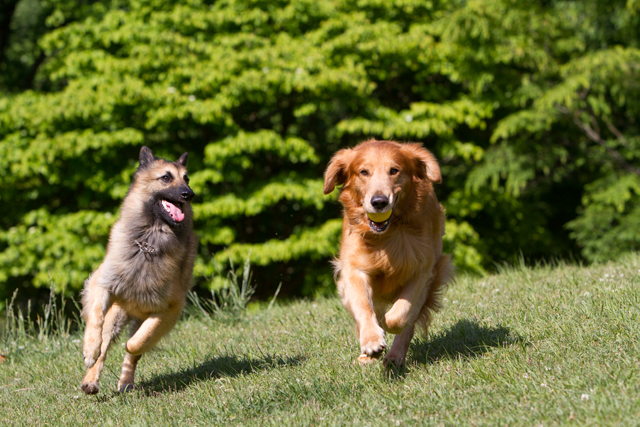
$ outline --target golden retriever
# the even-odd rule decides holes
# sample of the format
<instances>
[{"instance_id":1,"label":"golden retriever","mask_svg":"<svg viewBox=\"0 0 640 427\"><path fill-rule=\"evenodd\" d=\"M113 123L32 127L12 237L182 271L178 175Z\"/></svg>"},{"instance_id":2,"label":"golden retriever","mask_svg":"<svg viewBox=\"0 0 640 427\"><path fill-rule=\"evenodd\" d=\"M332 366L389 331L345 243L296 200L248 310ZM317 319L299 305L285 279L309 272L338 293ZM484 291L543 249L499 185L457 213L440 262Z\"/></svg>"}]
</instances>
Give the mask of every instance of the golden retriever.
<instances>
[{"instance_id":1,"label":"golden retriever","mask_svg":"<svg viewBox=\"0 0 640 427\"><path fill-rule=\"evenodd\" d=\"M385 331L397 335L383 361L386 367L390 362L398 366L404 364L416 324L426 331L433 313L440 307L440 296L445 286L454 277L450 255L441 254L445 217L443 207L439 204L432 184L441 182L441 173L437 162L433 155L419 144L369 140L351 149L340 150L333 156L326 170L324 180L324 194L330 194L337 185L342 185L339 198L344 208L342 236L339 257L335 262L337 287L343 304L356 321L356 332L361 348L360 363L368 363L380 357L386 348Z\"/></svg>"}]
</instances>

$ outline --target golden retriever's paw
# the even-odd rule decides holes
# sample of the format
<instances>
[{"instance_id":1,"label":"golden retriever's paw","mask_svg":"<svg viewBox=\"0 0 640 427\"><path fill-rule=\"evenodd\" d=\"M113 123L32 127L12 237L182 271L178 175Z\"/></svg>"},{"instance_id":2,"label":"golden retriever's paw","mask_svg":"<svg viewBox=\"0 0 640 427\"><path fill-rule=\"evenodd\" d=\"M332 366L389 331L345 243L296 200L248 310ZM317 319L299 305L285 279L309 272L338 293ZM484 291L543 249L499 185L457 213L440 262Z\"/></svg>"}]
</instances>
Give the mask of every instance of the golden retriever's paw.
<instances>
[{"instance_id":1,"label":"golden retriever's paw","mask_svg":"<svg viewBox=\"0 0 640 427\"><path fill-rule=\"evenodd\" d=\"M117 391L118 389L118 393L123 393L135 390L137 388L134 384L133 382L129 383L127 382L123 382L119 381Z\"/></svg>"},{"instance_id":2,"label":"golden retriever's paw","mask_svg":"<svg viewBox=\"0 0 640 427\"><path fill-rule=\"evenodd\" d=\"M90 395L97 394L99 391L99 387L97 382L91 381L89 381L81 384L81 389L85 394Z\"/></svg>"},{"instance_id":3,"label":"golden retriever's paw","mask_svg":"<svg viewBox=\"0 0 640 427\"><path fill-rule=\"evenodd\" d=\"M376 359L380 357L386 348L387 346L386 341L381 336L380 338L369 340L365 343L361 345L361 349L362 355L372 358Z\"/></svg>"},{"instance_id":4,"label":"golden retriever's paw","mask_svg":"<svg viewBox=\"0 0 640 427\"><path fill-rule=\"evenodd\" d=\"M405 365L406 359L404 356L394 355L390 352L383 358L383 364L385 368L400 368Z\"/></svg>"},{"instance_id":5,"label":"golden retriever's paw","mask_svg":"<svg viewBox=\"0 0 640 427\"><path fill-rule=\"evenodd\" d=\"M398 300L388 312L384 316L381 320L381 325L385 331L397 335L402 333L407 328L408 324L407 320L408 314L411 308L410 304L402 300Z\"/></svg>"},{"instance_id":6,"label":"golden retriever's paw","mask_svg":"<svg viewBox=\"0 0 640 427\"><path fill-rule=\"evenodd\" d=\"M404 332L406 328L406 323L399 321L391 320L387 320L385 315L385 318L380 321L381 325L384 330L389 333L396 335L398 335Z\"/></svg>"},{"instance_id":7,"label":"golden retriever's paw","mask_svg":"<svg viewBox=\"0 0 640 427\"><path fill-rule=\"evenodd\" d=\"M359 363L361 365L365 365L373 363L377 361L379 359L376 357L372 357L368 356L365 354L361 354L357 359L357 363Z\"/></svg>"}]
</instances>

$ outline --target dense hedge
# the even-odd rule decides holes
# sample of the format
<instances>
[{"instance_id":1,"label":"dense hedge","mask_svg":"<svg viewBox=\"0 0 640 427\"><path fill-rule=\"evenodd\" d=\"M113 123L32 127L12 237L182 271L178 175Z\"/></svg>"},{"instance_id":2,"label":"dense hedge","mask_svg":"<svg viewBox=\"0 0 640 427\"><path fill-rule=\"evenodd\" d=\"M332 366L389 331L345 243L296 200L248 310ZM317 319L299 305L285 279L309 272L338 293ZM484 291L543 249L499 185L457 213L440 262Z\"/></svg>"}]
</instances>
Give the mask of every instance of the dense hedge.
<instances>
[{"instance_id":1,"label":"dense hedge","mask_svg":"<svg viewBox=\"0 0 640 427\"><path fill-rule=\"evenodd\" d=\"M157 155L172 159L189 150L196 228L200 243L195 275L200 286L217 286L215 276L231 258L237 265L250 254L259 294L269 295L281 281L288 295L309 295L333 290L329 259L337 251L341 213L335 195L322 196L322 172L333 151L370 137L420 141L440 158L445 183L436 189L448 213L446 244L460 269L478 272L520 253L533 258L573 255L592 260L605 259L640 246L640 187L638 159L640 152L640 3L636 0L583 2L483 0L477 1L368 0L214 1L141 0L102 2L20 0L12 27L29 33L36 43L14 37L1 57L4 90L0 100L0 201L5 209L0 218L0 298L18 288L51 287L72 296L103 257L107 236L135 169L140 145L149 145ZM47 26L26 25L23 7L30 8ZM28 65L34 70L31 81L17 71Z\"/></svg>"}]
</instances>

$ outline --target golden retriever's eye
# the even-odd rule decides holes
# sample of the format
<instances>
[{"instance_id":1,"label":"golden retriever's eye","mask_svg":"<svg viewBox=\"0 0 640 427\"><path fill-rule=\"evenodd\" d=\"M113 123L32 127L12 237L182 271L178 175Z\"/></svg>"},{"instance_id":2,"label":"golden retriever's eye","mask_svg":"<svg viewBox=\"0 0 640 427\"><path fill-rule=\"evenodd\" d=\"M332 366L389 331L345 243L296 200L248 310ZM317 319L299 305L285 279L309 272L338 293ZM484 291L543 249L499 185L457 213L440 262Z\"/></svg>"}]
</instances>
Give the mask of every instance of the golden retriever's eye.
<instances>
[{"instance_id":1,"label":"golden retriever's eye","mask_svg":"<svg viewBox=\"0 0 640 427\"><path fill-rule=\"evenodd\" d=\"M369 172L368 171L363 169L363 170L360 171L360 174L363 176L368 176L369 174Z\"/></svg>"},{"instance_id":2,"label":"golden retriever's eye","mask_svg":"<svg viewBox=\"0 0 640 427\"><path fill-rule=\"evenodd\" d=\"M400 171L396 168L391 168L389 173L391 174L389 175L397 175L399 172Z\"/></svg>"}]
</instances>

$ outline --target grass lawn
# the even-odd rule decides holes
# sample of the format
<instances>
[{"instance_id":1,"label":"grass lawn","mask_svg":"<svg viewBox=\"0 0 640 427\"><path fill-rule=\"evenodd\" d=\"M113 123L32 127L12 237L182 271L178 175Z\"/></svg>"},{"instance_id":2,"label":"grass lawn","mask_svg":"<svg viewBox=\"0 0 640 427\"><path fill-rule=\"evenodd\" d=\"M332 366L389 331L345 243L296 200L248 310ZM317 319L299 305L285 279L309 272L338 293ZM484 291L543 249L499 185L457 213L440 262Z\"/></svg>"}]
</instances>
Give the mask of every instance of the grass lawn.
<instances>
[{"instance_id":1,"label":"grass lawn","mask_svg":"<svg viewBox=\"0 0 640 427\"><path fill-rule=\"evenodd\" d=\"M367 366L354 365L359 349L350 317L336 298L276 305L271 308L255 308L237 317L212 318L186 314L172 333L140 361L137 379L140 388L124 395L114 392L124 351L121 343L113 347L102 374L100 394L86 397L78 388L83 375L80 335L51 334L38 339L0 324L0 352L7 357L0 367L0 426L74 425L276 425L376 425L606 425L637 426L640 412L639 314L640 256L630 256L618 262L587 267L567 266L505 269L499 274L482 278L463 277L447 291L444 309L437 315L427 338L414 338L405 368L397 372L385 372L380 363Z\"/></svg>"}]
</instances>

